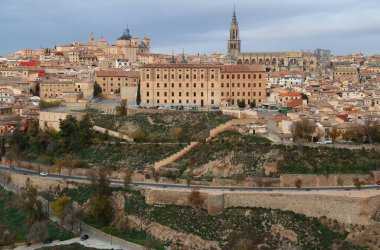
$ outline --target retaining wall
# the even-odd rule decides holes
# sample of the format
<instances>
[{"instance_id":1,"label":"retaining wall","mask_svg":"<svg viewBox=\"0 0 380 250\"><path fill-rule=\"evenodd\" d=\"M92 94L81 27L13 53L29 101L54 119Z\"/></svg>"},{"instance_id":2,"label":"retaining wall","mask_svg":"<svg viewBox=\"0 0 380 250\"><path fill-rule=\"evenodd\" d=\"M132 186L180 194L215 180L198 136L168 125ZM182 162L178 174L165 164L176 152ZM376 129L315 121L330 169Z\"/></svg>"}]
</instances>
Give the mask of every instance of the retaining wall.
<instances>
[{"instance_id":1,"label":"retaining wall","mask_svg":"<svg viewBox=\"0 0 380 250\"><path fill-rule=\"evenodd\" d=\"M106 133L107 130L108 130L108 132L109 136L122 139L127 141L130 142L134 142L133 138L132 138L128 136L115 131L109 130L101 127L97 126L93 126L93 128L94 130L99 132L102 133Z\"/></svg>"},{"instance_id":2,"label":"retaining wall","mask_svg":"<svg viewBox=\"0 0 380 250\"><path fill-rule=\"evenodd\" d=\"M260 207L290 211L306 215L306 216L318 218L322 216L337 220L342 223L350 224L369 225L371 216L380 208L380 195L369 197L359 197L330 195L312 194L298 193L294 192L290 193L276 193L272 192L262 193L236 192L238 191L224 193L214 191L207 193L201 192L201 196L205 197L205 202L203 208L207 209L210 213L217 213L223 211L223 209L231 207ZM190 205L187 197L190 191L166 189L154 189L150 190L146 190L145 195L146 203L151 204L163 204Z\"/></svg>"}]
</instances>

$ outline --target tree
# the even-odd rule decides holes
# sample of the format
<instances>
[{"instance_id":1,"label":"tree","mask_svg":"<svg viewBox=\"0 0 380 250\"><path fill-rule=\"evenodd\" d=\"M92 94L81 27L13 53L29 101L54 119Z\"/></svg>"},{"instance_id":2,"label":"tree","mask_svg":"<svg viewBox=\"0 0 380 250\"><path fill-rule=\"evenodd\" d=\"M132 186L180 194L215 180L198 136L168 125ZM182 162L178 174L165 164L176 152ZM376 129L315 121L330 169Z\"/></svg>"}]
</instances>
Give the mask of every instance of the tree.
<instances>
[{"instance_id":1,"label":"tree","mask_svg":"<svg viewBox=\"0 0 380 250\"><path fill-rule=\"evenodd\" d=\"M95 98L99 97L102 92L102 89L100 85L95 81L94 85L93 96Z\"/></svg>"},{"instance_id":2,"label":"tree","mask_svg":"<svg viewBox=\"0 0 380 250\"><path fill-rule=\"evenodd\" d=\"M1 137L1 147L0 149L1 157L4 157L6 152L5 146L6 142L5 138L3 137Z\"/></svg>"},{"instance_id":3,"label":"tree","mask_svg":"<svg viewBox=\"0 0 380 250\"><path fill-rule=\"evenodd\" d=\"M203 205L205 200L203 196L200 194L199 190L193 189L188 195L188 201L190 205L196 208L201 208Z\"/></svg>"},{"instance_id":4,"label":"tree","mask_svg":"<svg viewBox=\"0 0 380 250\"><path fill-rule=\"evenodd\" d=\"M44 214L43 213L42 204L41 200L38 199L38 193L37 189L33 187L30 183L27 178L26 189L22 194L22 199L23 203L22 203L24 210L27 214L27 221L28 225L33 225L36 221L40 221L45 218Z\"/></svg>"},{"instance_id":5,"label":"tree","mask_svg":"<svg viewBox=\"0 0 380 250\"><path fill-rule=\"evenodd\" d=\"M315 127L312 121L304 119L304 120L297 121L292 124L291 129L294 140L298 139L298 138L306 140L309 140L311 136L315 131Z\"/></svg>"},{"instance_id":6,"label":"tree","mask_svg":"<svg viewBox=\"0 0 380 250\"><path fill-rule=\"evenodd\" d=\"M297 181L296 179L294 183L297 188L301 188L302 186L302 180L298 178L297 177Z\"/></svg>"},{"instance_id":7,"label":"tree","mask_svg":"<svg viewBox=\"0 0 380 250\"><path fill-rule=\"evenodd\" d=\"M141 89L140 82L139 80L137 88L136 103L138 105L140 105L141 101L141 94L140 87Z\"/></svg>"},{"instance_id":8,"label":"tree","mask_svg":"<svg viewBox=\"0 0 380 250\"><path fill-rule=\"evenodd\" d=\"M90 171L88 177L91 183L91 186L94 191L89 203L89 213L91 217L95 220L99 221L101 224L105 225L112 220L113 210L111 205L110 196L111 192L110 187L110 181L108 178L110 172L107 168L103 166L104 167L99 167Z\"/></svg>"},{"instance_id":9,"label":"tree","mask_svg":"<svg viewBox=\"0 0 380 250\"><path fill-rule=\"evenodd\" d=\"M127 168L124 175L124 188L127 189L129 185L132 181L133 171L131 168Z\"/></svg>"},{"instance_id":10,"label":"tree","mask_svg":"<svg viewBox=\"0 0 380 250\"><path fill-rule=\"evenodd\" d=\"M122 99L120 105L116 107L116 111L117 115L122 116L127 115L127 101L126 99Z\"/></svg>"},{"instance_id":11,"label":"tree","mask_svg":"<svg viewBox=\"0 0 380 250\"><path fill-rule=\"evenodd\" d=\"M306 94L302 93L301 94L301 99L303 100L307 100L308 102L308 96Z\"/></svg>"},{"instance_id":12,"label":"tree","mask_svg":"<svg viewBox=\"0 0 380 250\"><path fill-rule=\"evenodd\" d=\"M29 233L27 236L27 241L29 242L34 241L38 241L40 242L47 238L48 235L47 226L46 222L42 222L38 221L34 223L33 224L30 228Z\"/></svg>"},{"instance_id":13,"label":"tree","mask_svg":"<svg viewBox=\"0 0 380 250\"><path fill-rule=\"evenodd\" d=\"M54 215L57 217L63 222L64 219L67 215L68 210L70 205L71 205L71 201L69 197L64 196L57 199L57 200L51 203L51 206L53 214Z\"/></svg>"},{"instance_id":14,"label":"tree","mask_svg":"<svg viewBox=\"0 0 380 250\"><path fill-rule=\"evenodd\" d=\"M93 123L92 123L88 114L82 117L82 118L78 123L78 135L81 141L81 144L82 146L89 145L91 144L93 136Z\"/></svg>"},{"instance_id":15,"label":"tree","mask_svg":"<svg viewBox=\"0 0 380 250\"><path fill-rule=\"evenodd\" d=\"M242 109L246 107L245 100L240 101L239 99L237 102L238 107Z\"/></svg>"},{"instance_id":16,"label":"tree","mask_svg":"<svg viewBox=\"0 0 380 250\"><path fill-rule=\"evenodd\" d=\"M332 138L333 143L335 143L336 138L340 136L341 134L340 130L335 126L333 126L329 132L328 131L328 135Z\"/></svg>"}]
</instances>

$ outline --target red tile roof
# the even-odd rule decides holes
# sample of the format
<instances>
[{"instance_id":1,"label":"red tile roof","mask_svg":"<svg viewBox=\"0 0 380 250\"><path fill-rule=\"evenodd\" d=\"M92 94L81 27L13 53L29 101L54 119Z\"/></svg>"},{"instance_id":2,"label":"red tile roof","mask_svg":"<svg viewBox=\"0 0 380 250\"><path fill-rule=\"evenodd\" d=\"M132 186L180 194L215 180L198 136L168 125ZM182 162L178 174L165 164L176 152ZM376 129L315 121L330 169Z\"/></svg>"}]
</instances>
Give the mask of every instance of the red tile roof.
<instances>
[{"instance_id":1,"label":"red tile roof","mask_svg":"<svg viewBox=\"0 0 380 250\"><path fill-rule=\"evenodd\" d=\"M288 108L289 107L294 107L301 106L303 105L303 101L302 99L299 99L291 101L286 104Z\"/></svg>"},{"instance_id":2,"label":"red tile roof","mask_svg":"<svg viewBox=\"0 0 380 250\"><path fill-rule=\"evenodd\" d=\"M280 96L285 96L283 97L287 96L292 97L297 97L301 96L301 93L299 92L283 92L285 93L280 93Z\"/></svg>"},{"instance_id":3,"label":"red tile roof","mask_svg":"<svg viewBox=\"0 0 380 250\"><path fill-rule=\"evenodd\" d=\"M140 77L140 72L138 71L131 71L113 70L99 70L101 71L97 71L96 74L97 77Z\"/></svg>"}]
</instances>

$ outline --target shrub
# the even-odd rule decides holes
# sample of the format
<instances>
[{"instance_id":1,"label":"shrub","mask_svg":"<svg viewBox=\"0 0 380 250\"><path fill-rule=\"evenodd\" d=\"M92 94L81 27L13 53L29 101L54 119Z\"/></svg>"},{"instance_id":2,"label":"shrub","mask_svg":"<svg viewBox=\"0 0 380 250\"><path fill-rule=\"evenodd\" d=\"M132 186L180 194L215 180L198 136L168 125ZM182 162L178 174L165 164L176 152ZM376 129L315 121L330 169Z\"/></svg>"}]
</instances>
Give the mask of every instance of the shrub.
<instances>
[{"instance_id":1,"label":"shrub","mask_svg":"<svg viewBox=\"0 0 380 250\"><path fill-rule=\"evenodd\" d=\"M302 186L302 180L299 178L297 178L297 181L296 179L294 183L297 188L301 188Z\"/></svg>"},{"instance_id":2,"label":"shrub","mask_svg":"<svg viewBox=\"0 0 380 250\"><path fill-rule=\"evenodd\" d=\"M194 188L188 195L188 201L190 205L196 208L199 208L203 207L204 201L205 201L204 197L200 194L199 190L195 190Z\"/></svg>"}]
</instances>

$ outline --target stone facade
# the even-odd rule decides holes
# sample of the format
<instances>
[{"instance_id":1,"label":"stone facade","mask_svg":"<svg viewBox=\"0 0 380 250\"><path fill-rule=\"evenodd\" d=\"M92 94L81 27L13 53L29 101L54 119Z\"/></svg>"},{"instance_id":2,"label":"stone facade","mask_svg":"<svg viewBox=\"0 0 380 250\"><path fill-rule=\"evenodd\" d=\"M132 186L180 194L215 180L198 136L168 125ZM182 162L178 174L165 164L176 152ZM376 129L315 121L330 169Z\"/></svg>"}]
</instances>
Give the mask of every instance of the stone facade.
<instances>
[{"instance_id":1,"label":"stone facade","mask_svg":"<svg viewBox=\"0 0 380 250\"><path fill-rule=\"evenodd\" d=\"M171 64L152 64L144 65L141 70L141 96L143 105L185 105L208 106L222 106L237 105L238 101L243 101L247 104L254 100L258 103L263 102L266 98L266 88L265 90L266 72L263 66L255 65L244 65L226 66L215 64L173 63Z\"/></svg>"}]
</instances>

